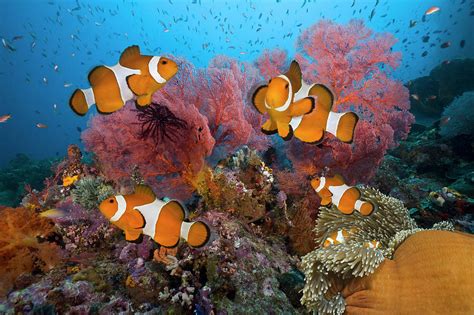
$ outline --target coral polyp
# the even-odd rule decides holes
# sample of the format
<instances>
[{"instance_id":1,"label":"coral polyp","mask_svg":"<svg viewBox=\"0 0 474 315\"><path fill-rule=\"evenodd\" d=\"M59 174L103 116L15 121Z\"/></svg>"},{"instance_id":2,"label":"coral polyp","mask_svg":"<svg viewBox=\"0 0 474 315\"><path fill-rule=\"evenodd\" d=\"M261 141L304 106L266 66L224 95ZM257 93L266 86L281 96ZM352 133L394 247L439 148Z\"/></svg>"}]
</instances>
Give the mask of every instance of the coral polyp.
<instances>
[{"instance_id":1,"label":"coral polyp","mask_svg":"<svg viewBox=\"0 0 474 315\"><path fill-rule=\"evenodd\" d=\"M146 139L150 138L158 145L166 140L173 141L178 140L180 137L188 127L186 121L176 116L167 106L156 103L153 103L149 106L134 110L138 113L137 118L141 127L139 135L139 139Z\"/></svg>"}]
</instances>

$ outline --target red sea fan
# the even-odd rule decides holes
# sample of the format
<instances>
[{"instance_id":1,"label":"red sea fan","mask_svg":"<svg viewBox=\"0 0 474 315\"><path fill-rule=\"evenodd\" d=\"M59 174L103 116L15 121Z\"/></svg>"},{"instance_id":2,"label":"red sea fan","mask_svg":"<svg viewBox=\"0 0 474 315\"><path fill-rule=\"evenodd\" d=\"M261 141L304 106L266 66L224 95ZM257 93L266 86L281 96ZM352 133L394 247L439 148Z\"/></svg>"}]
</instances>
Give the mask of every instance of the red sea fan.
<instances>
[{"instance_id":1,"label":"red sea fan","mask_svg":"<svg viewBox=\"0 0 474 315\"><path fill-rule=\"evenodd\" d=\"M255 63L264 79L267 81L285 71L283 70L287 63L287 54L284 50L278 49L272 50L265 50L262 54L256 61Z\"/></svg>"},{"instance_id":2,"label":"red sea fan","mask_svg":"<svg viewBox=\"0 0 474 315\"><path fill-rule=\"evenodd\" d=\"M312 146L293 140L287 146L287 155L292 162L295 172L301 172L305 175L341 173L351 183L367 182L374 174L387 150L397 145L398 140L406 138L414 118L409 112L409 91L398 81L390 77L391 71L398 66L401 55L397 52L393 52L392 48L396 41L391 34L374 34L360 21L353 20L346 25L339 25L329 21L321 21L304 31L297 41L297 59L301 66L304 78L308 82L322 83L330 87L335 95L334 111L355 111L361 119L356 128L353 144L343 144L329 134L320 146Z\"/></svg>"}]
</instances>

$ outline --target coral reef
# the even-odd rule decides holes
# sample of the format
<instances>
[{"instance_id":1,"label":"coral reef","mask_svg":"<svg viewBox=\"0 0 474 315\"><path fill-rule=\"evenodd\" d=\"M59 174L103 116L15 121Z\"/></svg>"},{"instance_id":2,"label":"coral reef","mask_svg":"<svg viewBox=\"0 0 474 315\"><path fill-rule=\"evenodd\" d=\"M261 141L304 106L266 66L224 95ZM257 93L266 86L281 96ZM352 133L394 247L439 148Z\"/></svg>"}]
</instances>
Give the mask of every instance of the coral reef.
<instances>
[{"instance_id":1,"label":"coral reef","mask_svg":"<svg viewBox=\"0 0 474 315\"><path fill-rule=\"evenodd\" d=\"M49 219L40 217L34 210L23 208L16 208L0 207L0 225L2 232L0 239L0 258L2 266L0 273L0 295L3 296L11 289L17 277L24 273L43 272L49 271L61 258L59 247L53 243L55 228L53 222Z\"/></svg>"},{"instance_id":2,"label":"coral reef","mask_svg":"<svg viewBox=\"0 0 474 315\"><path fill-rule=\"evenodd\" d=\"M268 147L267 139L259 132L260 119L252 111L246 96L257 79L257 71L250 65L217 56L211 63L208 69L198 71L188 63L182 61L177 78L163 89L153 95L153 102L167 107L179 120L187 125L185 136L181 137L180 141L155 143L153 139L140 139L141 129L140 124L136 124L137 112L133 110L131 104L126 105L124 109L110 116L96 116L91 119L90 127L81 135L87 150L94 152L101 169L109 179L116 181L121 185L127 185L131 171L130 165L137 165L145 181L153 186L163 196L178 198L188 198L194 190L193 183L197 175L209 161L213 163L247 142L255 148L264 149Z\"/></svg>"},{"instance_id":3,"label":"coral reef","mask_svg":"<svg viewBox=\"0 0 474 315\"><path fill-rule=\"evenodd\" d=\"M416 117L417 123L428 126L440 118L444 108L465 92L474 90L474 84L471 79L474 74L474 59L457 59L442 63L433 69L428 76L422 77L408 82L408 87L411 95L416 95L417 97L410 97L411 107L411 111Z\"/></svg>"},{"instance_id":4,"label":"coral reef","mask_svg":"<svg viewBox=\"0 0 474 315\"><path fill-rule=\"evenodd\" d=\"M52 170L55 160L46 160L36 161L32 160L27 156L23 154L18 154L14 159L10 161L8 166L4 168L0 171L0 205L11 206L18 206L25 192L25 185L29 185L32 189L41 190L44 188L44 179L51 176L53 174Z\"/></svg>"},{"instance_id":5,"label":"coral reef","mask_svg":"<svg viewBox=\"0 0 474 315\"><path fill-rule=\"evenodd\" d=\"M111 226L107 220L101 215L97 209L89 211L74 203L69 199L57 204L57 208L66 213L62 217L55 219L58 226L58 231L61 235L67 254L73 256L81 252L85 252L95 250L99 248L110 248L114 235L117 230Z\"/></svg>"},{"instance_id":6,"label":"coral reef","mask_svg":"<svg viewBox=\"0 0 474 315\"><path fill-rule=\"evenodd\" d=\"M226 160L221 161L215 171L208 169L203 170L197 180L197 192L202 198L202 202L210 209L214 209L235 214L248 223L254 222L261 219L266 215L267 209L267 204L274 202L273 197L270 193L273 181L272 170L265 166L265 164L255 152L245 147Z\"/></svg>"},{"instance_id":7,"label":"coral reef","mask_svg":"<svg viewBox=\"0 0 474 315\"><path fill-rule=\"evenodd\" d=\"M340 281L348 281L355 278L370 275L387 259L392 259L395 252L402 242L411 235L423 230L417 226L415 222L409 215L408 211L400 200L385 195L374 189L366 187L360 187L364 200L370 200L378 205L377 211L370 216L365 217L358 213L350 215L343 215L334 205L330 208L321 207L315 231L317 235L316 243L322 244L329 235L342 229L349 231L348 240L340 244L317 248L302 258L301 266L306 278L306 282L303 292L302 303L311 309L317 310L319 314L343 314L345 307L345 302L341 294ZM449 223L436 224L432 229L451 230L455 228ZM378 245L373 247L368 244L377 240Z\"/></svg>"}]
</instances>

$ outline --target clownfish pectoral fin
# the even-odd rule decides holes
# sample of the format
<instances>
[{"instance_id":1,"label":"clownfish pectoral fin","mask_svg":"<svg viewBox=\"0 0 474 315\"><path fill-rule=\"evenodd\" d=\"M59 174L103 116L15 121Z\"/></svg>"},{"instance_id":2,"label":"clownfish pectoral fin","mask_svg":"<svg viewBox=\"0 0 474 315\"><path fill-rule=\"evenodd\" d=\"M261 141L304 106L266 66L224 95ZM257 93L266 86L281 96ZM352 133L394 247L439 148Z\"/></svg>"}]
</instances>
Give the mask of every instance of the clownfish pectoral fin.
<instances>
[{"instance_id":1,"label":"clownfish pectoral fin","mask_svg":"<svg viewBox=\"0 0 474 315\"><path fill-rule=\"evenodd\" d=\"M151 104L152 100L152 94L145 94L138 97L137 96L136 103L140 106L147 106Z\"/></svg>"},{"instance_id":2,"label":"clownfish pectoral fin","mask_svg":"<svg viewBox=\"0 0 474 315\"><path fill-rule=\"evenodd\" d=\"M252 103L259 113L263 114L267 112L265 105L265 99L268 88L267 84L262 86L258 87L256 91L254 93L252 99Z\"/></svg>"},{"instance_id":3,"label":"clownfish pectoral fin","mask_svg":"<svg viewBox=\"0 0 474 315\"><path fill-rule=\"evenodd\" d=\"M317 97L317 104L321 106L324 110L329 111L332 109L333 104L334 100L334 96L330 89L324 85L320 84L314 84L309 91L308 95Z\"/></svg>"},{"instance_id":4,"label":"clownfish pectoral fin","mask_svg":"<svg viewBox=\"0 0 474 315\"><path fill-rule=\"evenodd\" d=\"M138 196L140 196L144 203L149 203L153 202L156 198L156 196L152 189L149 186L145 185L136 185L134 190L134 194Z\"/></svg>"},{"instance_id":5,"label":"clownfish pectoral fin","mask_svg":"<svg viewBox=\"0 0 474 315\"><path fill-rule=\"evenodd\" d=\"M321 206L329 207L331 205L332 201L331 197L323 197L320 204L321 204Z\"/></svg>"},{"instance_id":6,"label":"clownfish pectoral fin","mask_svg":"<svg viewBox=\"0 0 474 315\"><path fill-rule=\"evenodd\" d=\"M146 223L144 218L142 214L138 211L135 209L134 209L126 211L122 216L121 219L122 220L128 224L128 226L134 229L140 229L144 227Z\"/></svg>"},{"instance_id":7,"label":"clownfish pectoral fin","mask_svg":"<svg viewBox=\"0 0 474 315\"><path fill-rule=\"evenodd\" d=\"M141 231L125 230L125 239L130 242L141 243L141 241L143 238Z\"/></svg>"},{"instance_id":8,"label":"clownfish pectoral fin","mask_svg":"<svg viewBox=\"0 0 474 315\"><path fill-rule=\"evenodd\" d=\"M143 75L135 74L127 77L126 80L128 86L133 93L138 96L149 94L151 94L152 88L150 88L157 84L153 81L153 78L147 75Z\"/></svg>"},{"instance_id":9,"label":"clownfish pectoral fin","mask_svg":"<svg viewBox=\"0 0 474 315\"><path fill-rule=\"evenodd\" d=\"M278 133L283 140L287 141L291 139L293 135L293 131L291 125L290 125L287 123L283 123L277 122Z\"/></svg>"},{"instance_id":10,"label":"clownfish pectoral fin","mask_svg":"<svg viewBox=\"0 0 474 315\"><path fill-rule=\"evenodd\" d=\"M293 91L297 91L301 88L302 82L301 84L302 78L302 73L299 65L297 61L293 60L291 63L289 70L287 71L285 75L287 76L291 83Z\"/></svg>"},{"instance_id":11,"label":"clownfish pectoral fin","mask_svg":"<svg viewBox=\"0 0 474 315\"><path fill-rule=\"evenodd\" d=\"M120 57L119 62L122 66L130 68L138 68L137 65L137 61L139 61L140 53L140 51L139 46L135 45L126 48L123 52Z\"/></svg>"},{"instance_id":12,"label":"clownfish pectoral fin","mask_svg":"<svg viewBox=\"0 0 474 315\"><path fill-rule=\"evenodd\" d=\"M290 105L290 115L293 116L300 116L311 113L313 110L315 106L315 99L312 97L306 97L304 98L295 102Z\"/></svg>"},{"instance_id":13,"label":"clownfish pectoral fin","mask_svg":"<svg viewBox=\"0 0 474 315\"><path fill-rule=\"evenodd\" d=\"M271 135L277 133L277 123L270 118L262 125L261 130L264 134Z\"/></svg>"}]
</instances>

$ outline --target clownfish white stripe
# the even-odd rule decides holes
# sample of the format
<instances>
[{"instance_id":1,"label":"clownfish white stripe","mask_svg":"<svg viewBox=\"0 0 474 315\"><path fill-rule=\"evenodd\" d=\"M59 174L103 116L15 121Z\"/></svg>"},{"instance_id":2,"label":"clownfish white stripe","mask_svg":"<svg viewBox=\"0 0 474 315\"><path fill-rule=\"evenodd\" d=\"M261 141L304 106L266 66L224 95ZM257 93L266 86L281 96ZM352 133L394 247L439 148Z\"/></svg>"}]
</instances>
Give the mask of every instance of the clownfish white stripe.
<instances>
[{"instance_id":1,"label":"clownfish white stripe","mask_svg":"<svg viewBox=\"0 0 474 315\"><path fill-rule=\"evenodd\" d=\"M360 212L361 208L364 203L364 202L360 200L356 200L354 208Z\"/></svg>"},{"instance_id":2,"label":"clownfish white stripe","mask_svg":"<svg viewBox=\"0 0 474 315\"><path fill-rule=\"evenodd\" d=\"M119 63L113 66L105 66L108 68L113 71L114 75L115 75L116 81L119 87L121 98L123 102L124 103L133 98L134 94L133 93L128 86L126 78L131 75L137 74L141 74L141 70L131 69L123 66Z\"/></svg>"},{"instance_id":3,"label":"clownfish white stripe","mask_svg":"<svg viewBox=\"0 0 474 315\"><path fill-rule=\"evenodd\" d=\"M81 89L82 93L83 92L88 108L95 104L95 98L94 93L92 88L87 88L89 89Z\"/></svg>"},{"instance_id":4,"label":"clownfish white stripe","mask_svg":"<svg viewBox=\"0 0 474 315\"><path fill-rule=\"evenodd\" d=\"M303 80L301 80L301 88L295 93L294 98L294 102L298 101L309 96L309 94L308 96L310 89L316 84L308 84Z\"/></svg>"},{"instance_id":5,"label":"clownfish white stripe","mask_svg":"<svg viewBox=\"0 0 474 315\"><path fill-rule=\"evenodd\" d=\"M110 221L113 222L117 221L122 217L126 210L127 204L125 198L121 195L116 195L115 198L117 202L118 205L116 213L110 218Z\"/></svg>"},{"instance_id":6,"label":"clownfish white stripe","mask_svg":"<svg viewBox=\"0 0 474 315\"><path fill-rule=\"evenodd\" d=\"M344 238L342 230L339 230L337 233L336 241L340 242L338 243L343 243L345 242L345 238Z\"/></svg>"},{"instance_id":7,"label":"clownfish white stripe","mask_svg":"<svg viewBox=\"0 0 474 315\"><path fill-rule=\"evenodd\" d=\"M337 113L330 111L329 114L327 121L325 130L335 136L337 136L337 130L339 123L340 118L346 113Z\"/></svg>"},{"instance_id":8,"label":"clownfish white stripe","mask_svg":"<svg viewBox=\"0 0 474 315\"><path fill-rule=\"evenodd\" d=\"M320 183L318 187L314 190L317 192L320 192L325 186L326 182L326 178L325 177L321 177L320 179Z\"/></svg>"},{"instance_id":9,"label":"clownfish white stripe","mask_svg":"<svg viewBox=\"0 0 474 315\"><path fill-rule=\"evenodd\" d=\"M340 201L343 195L347 190L351 188L351 187L344 184L343 185L337 186L330 186L328 187L329 191L333 194L332 198L332 202L337 206L339 206Z\"/></svg>"},{"instance_id":10,"label":"clownfish white stripe","mask_svg":"<svg viewBox=\"0 0 474 315\"><path fill-rule=\"evenodd\" d=\"M189 232L191 228L191 226L196 222L182 222L180 232L180 237L186 240L186 241L188 240Z\"/></svg>"},{"instance_id":11,"label":"clownfish white stripe","mask_svg":"<svg viewBox=\"0 0 474 315\"><path fill-rule=\"evenodd\" d=\"M272 108L277 111L282 112L287 110L291 104L292 98L291 96L293 95L292 86L290 80L284 75L279 75L278 78L281 78L288 82L289 90L287 99L283 105L277 108ZM265 100L265 107L269 109L271 109L271 107L269 107Z\"/></svg>"},{"instance_id":12,"label":"clownfish white stripe","mask_svg":"<svg viewBox=\"0 0 474 315\"><path fill-rule=\"evenodd\" d=\"M154 239L156 231L156 224L160 215L161 211L163 207L166 203L158 199L156 199L151 203L140 206L136 206L135 209L141 213L145 221L145 225L143 228L143 234L149 236Z\"/></svg>"},{"instance_id":13,"label":"clownfish white stripe","mask_svg":"<svg viewBox=\"0 0 474 315\"><path fill-rule=\"evenodd\" d=\"M162 84L166 82L166 79L165 79L159 74L158 69L158 64L161 58L161 56L153 56L150 60L148 64L148 69L150 74L156 82Z\"/></svg>"}]
</instances>

